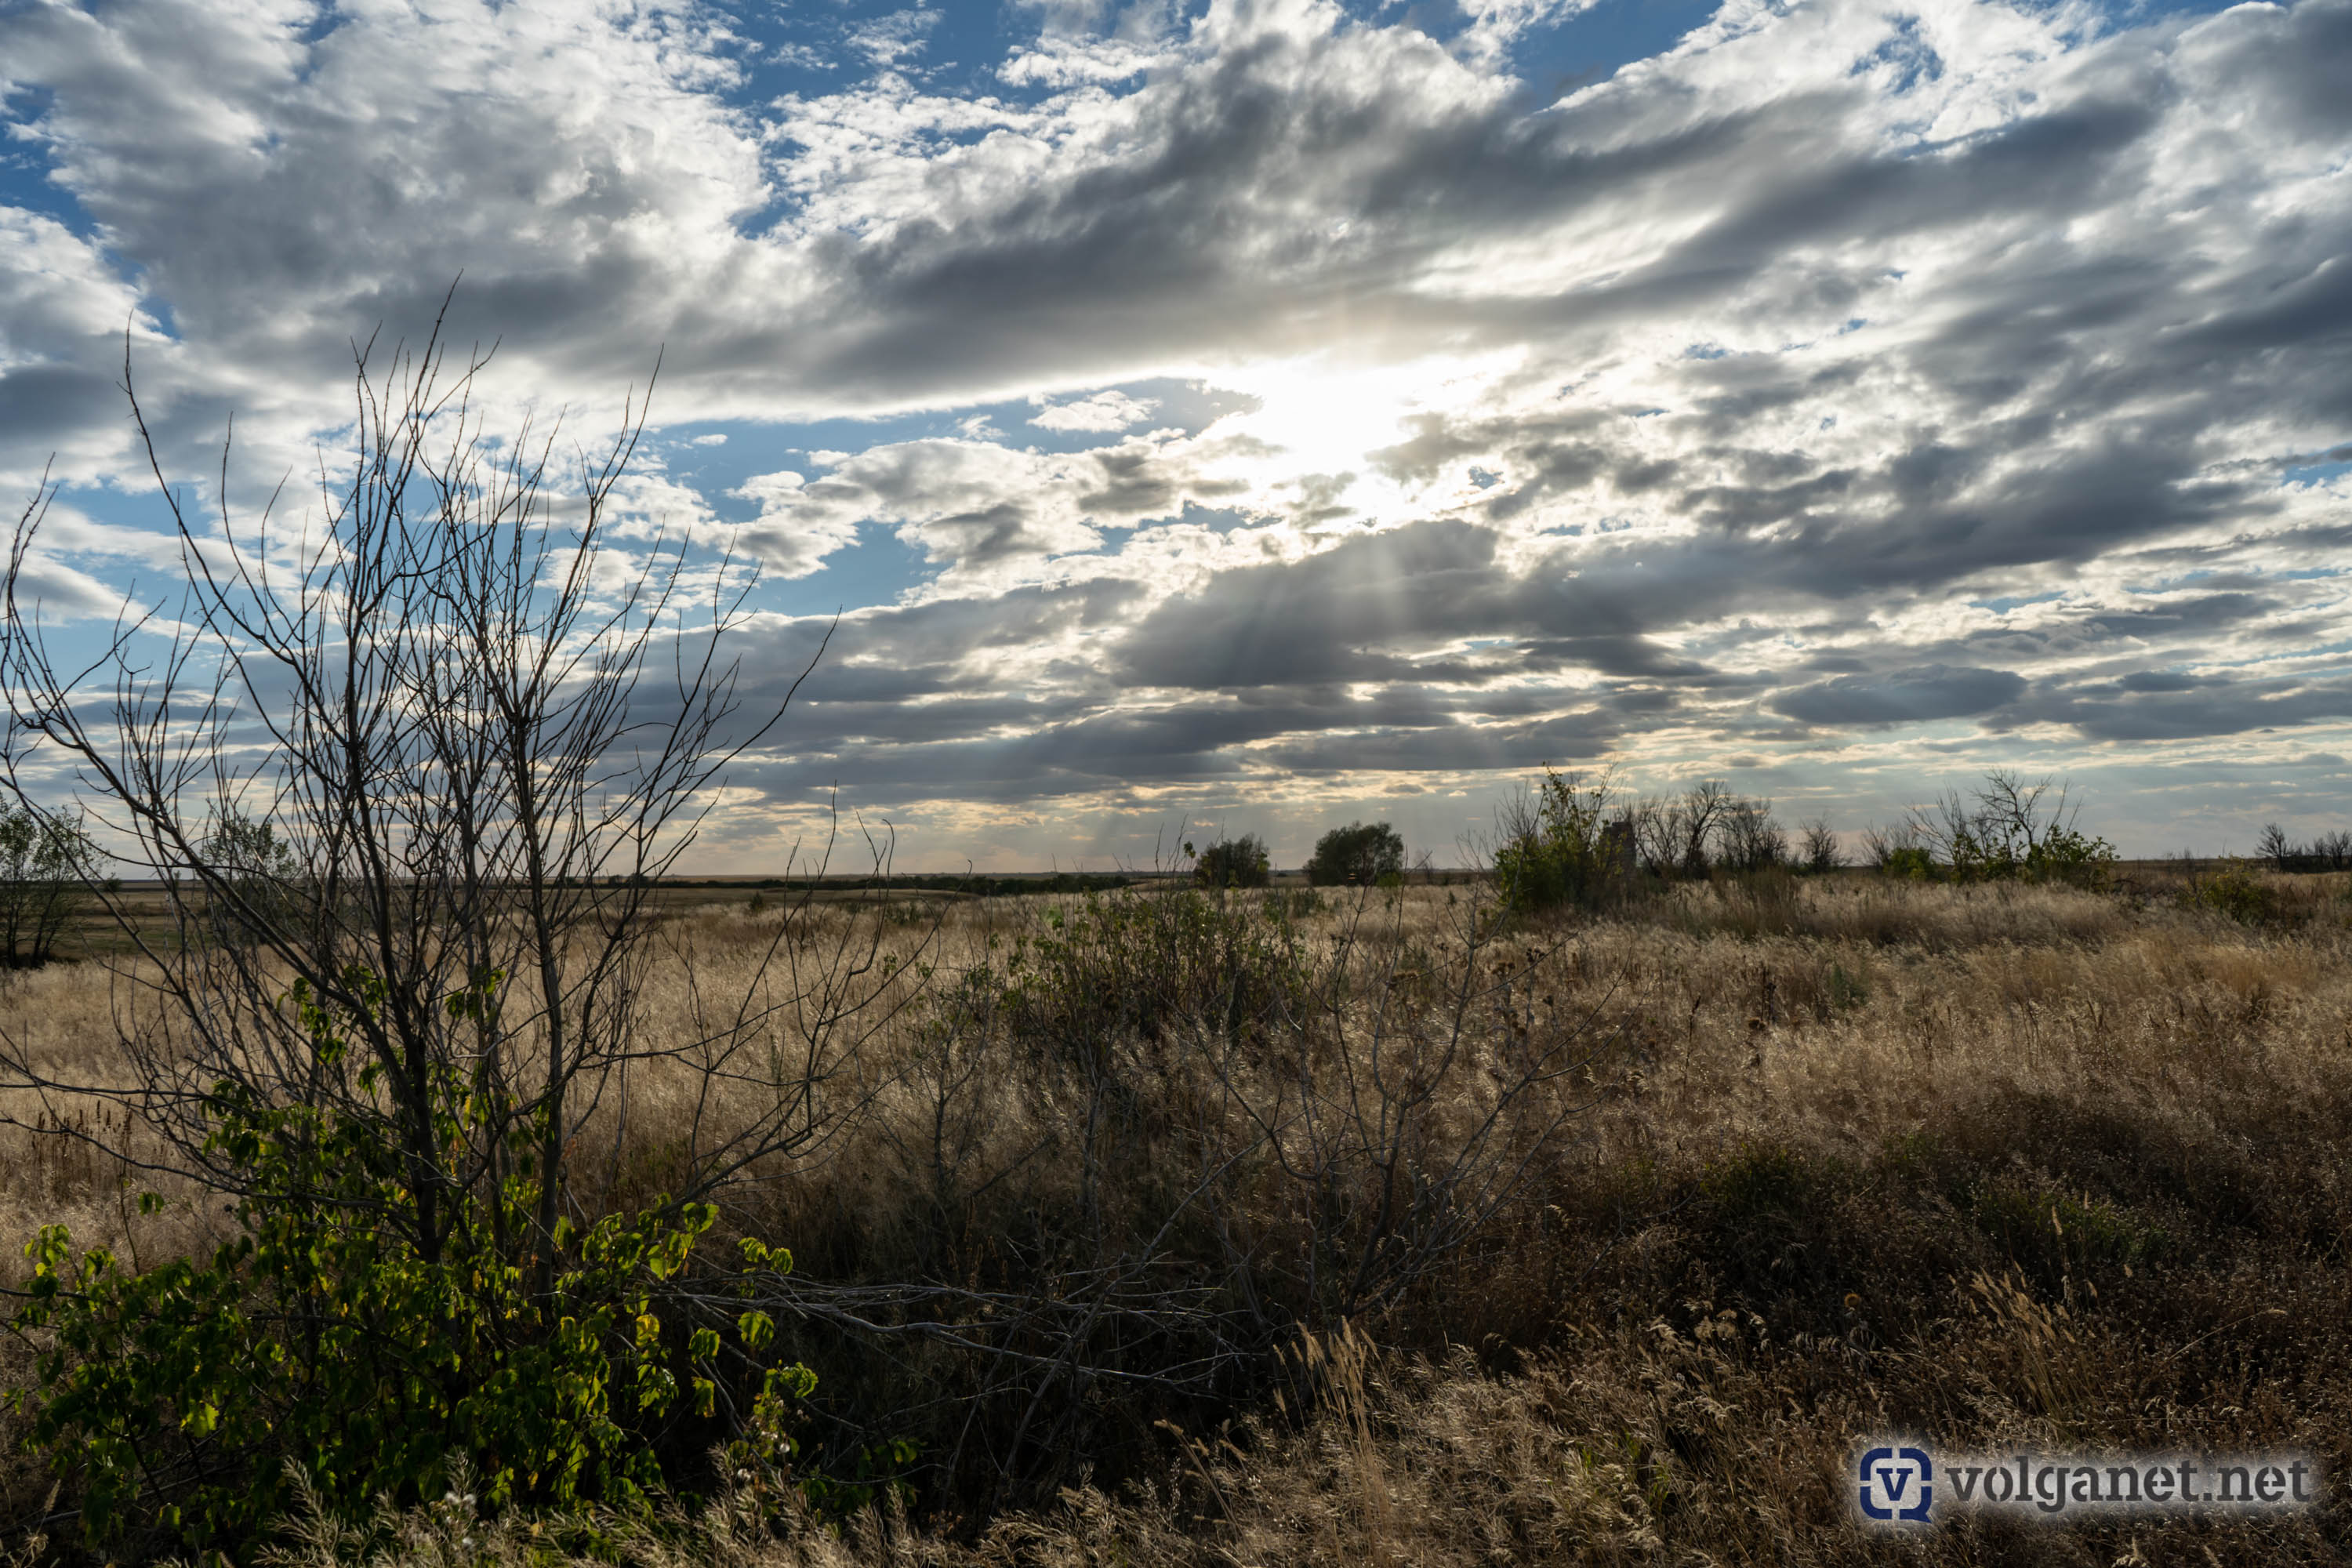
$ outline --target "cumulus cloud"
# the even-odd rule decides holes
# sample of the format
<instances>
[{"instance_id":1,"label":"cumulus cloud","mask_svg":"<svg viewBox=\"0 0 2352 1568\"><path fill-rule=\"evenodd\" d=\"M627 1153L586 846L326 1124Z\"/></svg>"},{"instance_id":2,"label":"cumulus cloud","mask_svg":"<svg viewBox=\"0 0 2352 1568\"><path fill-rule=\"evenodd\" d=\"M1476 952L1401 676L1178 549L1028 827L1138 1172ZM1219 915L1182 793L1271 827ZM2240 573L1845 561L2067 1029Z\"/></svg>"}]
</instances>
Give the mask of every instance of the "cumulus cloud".
<instances>
[{"instance_id":1,"label":"cumulus cloud","mask_svg":"<svg viewBox=\"0 0 2352 1568\"><path fill-rule=\"evenodd\" d=\"M1103 529L1131 529L1144 521L1179 515L1186 506L1244 499L1247 484L1223 475L1235 454L1255 448L1211 431L1197 440L1166 433L1067 454L1010 447L980 433L884 444L856 452L821 451L811 455L817 477L789 470L753 479L732 493L761 502L761 521L740 535L754 554L786 575L805 575L867 523L887 527L942 570L940 592L968 592L982 580L1005 587L1032 576L1050 559L1093 554L1104 545Z\"/></svg>"},{"instance_id":2,"label":"cumulus cloud","mask_svg":"<svg viewBox=\"0 0 2352 1568\"><path fill-rule=\"evenodd\" d=\"M847 43L875 65L887 67L920 51L930 31L939 24L940 13L923 7L897 10L851 28Z\"/></svg>"},{"instance_id":3,"label":"cumulus cloud","mask_svg":"<svg viewBox=\"0 0 2352 1568\"><path fill-rule=\"evenodd\" d=\"M1112 389L1066 403L1049 404L1029 420L1033 426L1057 432L1108 432L1123 430L1148 420L1158 405L1153 400L1139 400Z\"/></svg>"}]
</instances>

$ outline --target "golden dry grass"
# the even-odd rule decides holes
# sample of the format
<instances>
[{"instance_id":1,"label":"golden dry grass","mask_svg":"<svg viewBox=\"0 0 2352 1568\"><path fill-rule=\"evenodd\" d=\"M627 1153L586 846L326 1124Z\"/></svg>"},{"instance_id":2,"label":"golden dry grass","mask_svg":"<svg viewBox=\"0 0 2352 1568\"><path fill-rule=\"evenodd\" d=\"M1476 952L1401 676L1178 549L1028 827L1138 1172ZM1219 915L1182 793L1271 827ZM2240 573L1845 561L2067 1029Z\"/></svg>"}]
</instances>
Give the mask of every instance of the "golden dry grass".
<instances>
[{"instance_id":1,"label":"golden dry grass","mask_svg":"<svg viewBox=\"0 0 2352 1568\"><path fill-rule=\"evenodd\" d=\"M1006 1438L984 1373L940 1358L880 1356L811 1328L800 1344L824 1381L811 1439L878 1405L919 1414L913 1385L939 1381L964 1424L923 1428L910 1511L836 1527L795 1514L764 1524L724 1505L695 1517L607 1525L607 1550L646 1563L1040 1562L1362 1563L2249 1563L2340 1561L2352 1537L2343 1500L2285 1521L2169 1521L2028 1528L1949 1524L1907 1543L1859 1531L1843 1502L1853 1442L1888 1430L1981 1449L2302 1448L2352 1474L2352 935L2345 878L2278 879L2256 924L2240 924L2154 876L2116 892L1769 878L1676 888L1612 917L1512 930L1464 967L1465 888L1427 887L1304 916L1281 928L1320 985L1345 954L1357 978L1308 1046L1220 1002L1218 957L1149 947L1167 928L1143 924L1096 978L1200 969L1147 1021L1077 973L1048 1008L1004 1000L1010 952L1066 934L1082 900L920 900L891 910L882 932L898 971L862 1050L836 1039L821 1101L827 1134L730 1196L727 1224L792 1246L813 1278L1028 1286L1167 1222L1171 1249L1204 1287L1256 1291L1263 1316L1294 1325L1259 1373L1168 1408L1113 1401L1045 1427L1065 1463L972 1451ZM1184 1216L1204 1149L1240 1147L1234 1104L1318 1067L1315 1051L1399 1051L1459 1005L1481 1044L1433 1094L1409 1157L1434 1169L1468 1136L1500 1051L1560 1047L1578 1069L1540 1094L1588 1109L1510 1147L1525 1172L1481 1228L1395 1290L1342 1318L1303 1268L1329 1217L1274 1163L1245 1163ZM0 1135L0 1215L14 1234L52 1219L147 1252L192 1244L206 1224L195 1194L146 1222L128 1211L121 1164L16 1130ZM686 1040L750 974L784 911L746 912L747 894L670 915L671 963L646 994L641 1028ZM641 1202L690 1160L698 1081L678 1063L642 1071L587 1142L614 1153L582 1169L594 1203ZM98 1055L112 1005L82 972L20 974L0 998L0 1028L58 1063ZM397 1562L561 1556L555 1535L422 1511L382 1520L373 1539ZM784 949L809 957L866 912L831 907ZM289 1563L355 1562L362 1546L314 1531ZM1369 1152L1359 1139L1326 1174L1360 1184ZM807 1050L785 1015L772 1025L777 1050ZM15 1101L18 1120L89 1114ZM1374 1084L1395 1100L1412 1066Z\"/></svg>"}]
</instances>

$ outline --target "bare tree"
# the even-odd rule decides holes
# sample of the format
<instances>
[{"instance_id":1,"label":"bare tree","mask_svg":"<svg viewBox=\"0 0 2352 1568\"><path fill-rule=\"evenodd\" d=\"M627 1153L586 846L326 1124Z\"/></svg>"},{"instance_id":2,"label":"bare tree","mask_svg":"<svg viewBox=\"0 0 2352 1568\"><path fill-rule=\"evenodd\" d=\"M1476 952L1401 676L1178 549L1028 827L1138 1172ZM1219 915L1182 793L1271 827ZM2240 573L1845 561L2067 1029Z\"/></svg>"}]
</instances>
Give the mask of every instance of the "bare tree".
<instances>
[{"instance_id":1,"label":"bare tree","mask_svg":"<svg viewBox=\"0 0 2352 1568\"><path fill-rule=\"evenodd\" d=\"M1801 852L1804 868L1810 872L1822 873L1835 869L1843 863L1843 855L1838 834L1829 826L1826 817L1817 817L1802 825Z\"/></svg>"},{"instance_id":2,"label":"bare tree","mask_svg":"<svg viewBox=\"0 0 2352 1568\"><path fill-rule=\"evenodd\" d=\"M592 451L560 447L561 426L488 440L468 397L484 356L450 363L437 326L421 352L355 350L353 446L333 471L320 459L320 510L289 529L275 497L249 523L231 510L230 450L223 448L216 520L191 513L167 479L125 363L125 389L177 536L184 587L176 605L125 607L88 668L60 666L25 569L47 507L46 491L19 521L8 563L0 662L14 731L7 778L21 802L68 773L99 842L162 900L89 884L128 946L115 976L161 1004L121 1008L120 1061L70 1084L5 1044L0 1065L22 1087L115 1098L156 1132L164 1162L209 1187L234 1189L238 1170L206 1136L220 1084L264 1103L311 1106L362 1127L405 1165L404 1211L374 1216L436 1261L467 1192L498 1192L511 1175L536 1185L535 1209L498 1247L544 1287L559 1259L582 1132L627 1073L652 1055L632 1027L656 930L652 890L694 841L726 766L772 731L811 668L758 695L726 651L754 575L723 551L698 557L680 540L658 536L631 553L614 531L615 492L642 431L643 405L633 399L619 433ZM708 1011L709 1033L660 1048L713 1082L771 1079L761 1109L725 1125L698 1113L680 1203L823 1132L818 1100L844 1021L878 991L870 953L841 949L811 975L788 922L793 983ZM350 1048L322 1043L320 1016L349 1021ZM478 1119L451 1134L452 1095Z\"/></svg>"},{"instance_id":3,"label":"bare tree","mask_svg":"<svg viewBox=\"0 0 2352 1568\"><path fill-rule=\"evenodd\" d=\"M1677 803L1678 866L1685 875L1704 876L1708 868L1710 847L1720 833L1722 819L1733 802L1727 783L1721 780L1706 780L1686 789Z\"/></svg>"},{"instance_id":4,"label":"bare tree","mask_svg":"<svg viewBox=\"0 0 2352 1568\"><path fill-rule=\"evenodd\" d=\"M2342 870L2352 865L2352 832L2338 828L2315 839L2313 846L2313 853L2325 858L2327 869Z\"/></svg>"},{"instance_id":5,"label":"bare tree","mask_svg":"<svg viewBox=\"0 0 2352 1568\"><path fill-rule=\"evenodd\" d=\"M2276 823L2267 823L2263 828L2257 843L2257 856L2270 861L2275 869L2285 870L2295 855L2294 846L2284 828Z\"/></svg>"},{"instance_id":6,"label":"bare tree","mask_svg":"<svg viewBox=\"0 0 2352 1568\"><path fill-rule=\"evenodd\" d=\"M1671 797L1645 795L1636 798L1630 811L1638 864L1643 873L1663 878L1670 875L1679 867L1681 835L1676 804Z\"/></svg>"},{"instance_id":7,"label":"bare tree","mask_svg":"<svg viewBox=\"0 0 2352 1568\"><path fill-rule=\"evenodd\" d=\"M1970 793L1948 788L1928 807L1913 809L1907 822L1915 839L1960 879L2014 877L2039 864L2054 843L2075 837L2080 804L2070 801L2069 786L2050 777L2029 782L2012 770L1992 770Z\"/></svg>"},{"instance_id":8,"label":"bare tree","mask_svg":"<svg viewBox=\"0 0 2352 1568\"><path fill-rule=\"evenodd\" d=\"M1914 821L1907 817L1890 826L1874 825L1863 830L1863 852L1865 863L1876 869L1885 870L1901 855L1923 850L1921 835Z\"/></svg>"},{"instance_id":9,"label":"bare tree","mask_svg":"<svg viewBox=\"0 0 2352 1568\"><path fill-rule=\"evenodd\" d=\"M1780 866L1787 859L1787 834L1773 816L1769 798L1731 797L1725 802L1717 818L1717 834L1725 861L1739 870L1755 871Z\"/></svg>"}]
</instances>

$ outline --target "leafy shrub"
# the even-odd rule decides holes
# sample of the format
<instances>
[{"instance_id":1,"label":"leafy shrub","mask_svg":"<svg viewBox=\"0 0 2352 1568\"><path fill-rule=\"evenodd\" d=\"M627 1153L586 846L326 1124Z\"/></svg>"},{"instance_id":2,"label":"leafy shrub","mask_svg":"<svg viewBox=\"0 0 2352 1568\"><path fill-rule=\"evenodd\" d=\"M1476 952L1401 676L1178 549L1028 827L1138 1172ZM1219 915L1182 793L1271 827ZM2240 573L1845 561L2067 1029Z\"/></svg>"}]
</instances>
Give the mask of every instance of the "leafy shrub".
<instances>
[{"instance_id":1,"label":"leafy shrub","mask_svg":"<svg viewBox=\"0 0 2352 1568\"><path fill-rule=\"evenodd\" d=\"M498 1242L526 1232L538 1194L531 1157L538 1130L521 1121L509 1137L512 1173L488 1190L447 1194L462 1210L440 1254L430 1257L377 1216L400 1210L412 1162L370 1126L329 1110L265 1103L225 1079L208 1096L209 1151L235 1178L238 1234L203 1260L184 1257L139 1273L100 1247L76 1254L64 1225L46 1226L26 1250L35 1272L14 1328L46 1337L32 1388L14 1393L33 1442L60 1473L81 1472L84 1531L95 1545L141 1527L165 1540L212 1549L249 1540L292 1500L284 1462L295 1459L323 1505L348 1516L383 1496L399 1501L436 1496L460 1462L493 1504L632 1503L662 1479L654 1446L670 1424L715 1418L722 1352L758 1390L733 1458L740 1468L777 1466L791 1451L785 1419L814 1380L802 1366L758 1367L774 1324L757 1310L740 1313L726 1347L719 1330L668 1310L663 1297L717 1215L711 1205L659 1205L578 1230L558 1222L559 1264L543 1293ZM436 1083L433 1124L450 1141L481 1131L488 1099L446 1072ZM342 1056L354 1020L332 1016L299 985L291 997L328 1063ZM746 1240L739 1285L790 1267L790 1256ZM453 1009L482 1005L487 989L450 999Z\"/></svg>"},{"instance_id":2,"label":"leafy shrub","mask_svg":"<svg viewBox=\"0 0 2352 1568\"><path fill-rule=\"evenodd\" d=\"M1262 837L1254 834L1210 844L1196 858L1194 874L1197 880L1211 888L1265 888L1270 883L1270 853Z\"/></svg>"},{"instance_id":3,"label":"leafy shrub","mask_svg":"<svg viewBox=\"0 0 2352 1568\"><path fill-rule=\"evenodd\" d=\"M1923 846L1955 880L2059 880L2084 887L2104 887L2111 880L2118 854L2105 839L2082 832L2075 825L2079 805L2069 802L2067 787L2048 778L2030 784L2012 772L1996 769L1965 799L1958 790L1946 791L1931 811L1914 812L1905 842Z\"/></svg>"},{"instance_id":4,"label":"leafy shrub","mask_svg":"<svg viewBox=\"0 0 2352 1568\"><path fill-rule=\"evenodd\" d=\"M1496 884L1506 908L1521 912L1567 906L1591 910L1622 890L1632 870L1634 840L1632 822L1609 816L1610 788L1605 780L1586 787L1578 775L1548 771L1534 795L1510 801L1497 816L1504 837L1494 852Z\"/></svg>"},{"instance_id":5,"label":"leafy shrub","mask_svg":"<svg viewBox=\"0 0 2352 1568\"><path fill-rule=\"evenodd\" d=\"M1878 868L1882 874L1891 877L1921 880L1932 878L1936 870L1935 862L1927 848L1915 845L1893 847L1879 864Z\"/></svg>"},{"instance_id":6,"label":"leafy shrub","mask_svg":"<svg viewBox=\"0 0 2352 1568\"><path fill-rule=\"evenodd\" d=\"M2047 1189L2021 1185L2007 1178L1985 1182L1970 1194L1968 1209L1972 1221L2014 1263L2053 1288L2066 1277L2137 1265L2141 1267L2161 1255L2169 1241L2163 1229L2110 1203Z\"/></svg>"},{"instance_id":7,"label":"leafy shrub","mask_svg":"<svg viewBox=\"0 0 2352 1568\"><path fill-rule=\"evenodd\" d=\"M1198 1020L1238 1037L1303 997L1307 968L1300 936L1280 919L1269 919L1243 902L1213 900L1188 889L1149 892L1123 890L1047 910L1044 931L1015 937L1003 970L999 1016L1013 1035L1068 1061L1091 1061L1128 1037L1159 1039L1171 1027Z\"/></svg>"},{"instance_id":8,"label":"leafy shrub","mask_svg":"<svg viewBox=\"0 0 2352 1568\"><path fill-rule=\"evenodd\" d=\"M2212 910L2244 924L2262 924L2275 919L2279 911L2278 893L2245 865L2233 863L2216 872L2192 879L2183 892L2183 901L2192 907Z\"/></svg>"},{"instance_id":9,"label":"leafy shrub","mask_svg":"<svg viewBox=\"0 0 2352 1568\"><path fill-rule=\"evenodd\" d=\"M1306 868L1311 884L1318 886L1350 884L1370 887L1385 875L1402 875L1406 847L1401 836L1387 823L1370 824L1355 823L1322 835Z\"/></svg>"}]
</instances>

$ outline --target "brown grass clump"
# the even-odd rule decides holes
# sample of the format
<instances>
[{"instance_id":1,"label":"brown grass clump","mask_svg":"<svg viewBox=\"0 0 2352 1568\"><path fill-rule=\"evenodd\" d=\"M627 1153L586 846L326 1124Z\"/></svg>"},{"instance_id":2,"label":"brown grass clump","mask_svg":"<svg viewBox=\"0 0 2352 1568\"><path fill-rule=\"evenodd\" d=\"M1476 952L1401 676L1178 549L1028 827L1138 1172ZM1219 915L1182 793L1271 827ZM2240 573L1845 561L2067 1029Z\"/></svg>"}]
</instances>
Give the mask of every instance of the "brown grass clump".
<instances>
[{"instance_id":1,"label":"brown grass clump","mask_svg":"<svg viewBox=\"0 0 2352 1568\"><path fill-rule=\"evenodd\" d=\"M1467 885L1306 903L1288 895L1135 893L795 911L718 903L669 916L667 979L649 991L641 1029L688 1035L784 921L883 921L895 985L872 1048L822 1078L709 1086L676 1059L634 1077L585 1142L608 1146L581 1199L591 1206L644 1202L681 1167L712 1099L804 1089L826 1133L730 1191L725 1224L793 1247L814 1304L856 1300L863 1327L813 1310L786 1331L823 1380L804 1433L821 1511L677 1472L719 1500L656 1519L484 1520L461 1501L420 1500L362 1526L311 1522L279 1549L289 1568L372 1562L917 1563L2271 1563L2341 1561L2352 1534L2345 1500L2266 1523L2187 1518L2030 1528L1955 1521L1900 1541L1860 1531L1845 1502L1853 1445L1871 1433L1916 1432L1956 1449L2310 1451L2332 1476L2352 1474L2352 942L2345 878L2242 871L2245 886L2140 876L2110 891L1761 874L1685 885L1605 918L1497 926ZM0 1210L19 1235L51 1218L160 1256L205 1234L201 1194L142 1220L123 1205L139 1131L105 1127L80 1145L45 1129L88 1108L10 1103ZM0 1024L66 1061L110 1027L108 1005L65 967L16 977ZM47 1484L26 1471L12 1486L25 1515ZM773 1025L780 1064L794 1047L787 1009Z\"/></svg>"}]
</instances>

